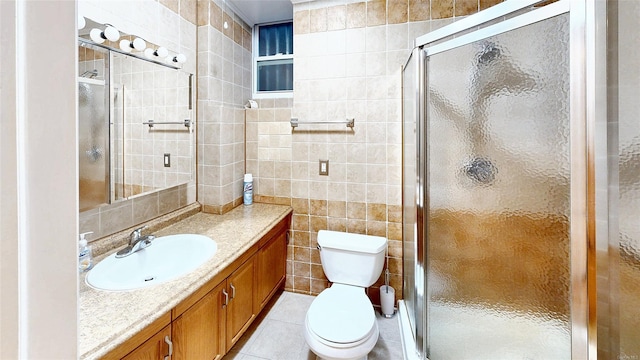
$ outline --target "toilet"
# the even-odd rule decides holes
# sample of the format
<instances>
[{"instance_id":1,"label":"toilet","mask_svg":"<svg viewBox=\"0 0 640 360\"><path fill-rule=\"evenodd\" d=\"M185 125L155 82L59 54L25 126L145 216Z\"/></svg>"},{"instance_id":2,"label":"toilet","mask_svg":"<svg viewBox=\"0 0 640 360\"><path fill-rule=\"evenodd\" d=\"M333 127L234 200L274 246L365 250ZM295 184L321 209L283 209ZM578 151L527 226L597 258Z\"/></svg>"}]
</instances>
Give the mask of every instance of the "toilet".
<instances>
[{"instance_id":1,"label":"toilet","mask_svg":"<svg viewBox=\"0 0 640 360\"><path fill-rule=\"evenodd\" d=\"M367 359L367 355L374 347L378 339L379 331L373 306L365 292L366 288L374 284L382 272L387 244L386 238L382 237L321 230L317 237L323 271L333 286L324 290L315 298L307 312L305 320L305 339L310 349L322 360L354 360Z\"/></svg>"}]
</instances>

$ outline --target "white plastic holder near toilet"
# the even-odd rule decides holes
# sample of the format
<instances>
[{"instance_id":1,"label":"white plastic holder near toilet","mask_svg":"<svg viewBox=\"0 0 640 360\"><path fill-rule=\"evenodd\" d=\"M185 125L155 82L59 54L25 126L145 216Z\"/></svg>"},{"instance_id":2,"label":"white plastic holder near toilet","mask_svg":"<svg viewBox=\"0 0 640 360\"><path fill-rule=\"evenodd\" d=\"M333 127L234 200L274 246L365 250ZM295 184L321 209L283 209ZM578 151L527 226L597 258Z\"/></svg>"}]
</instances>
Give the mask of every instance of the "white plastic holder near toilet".
<instances>
[{"instance_id":1,"label":"white plastic holder near toilet","mask_svg":"<svg viewBox=\"0 0 640 360\"><path fill-rule=\"evenodd\" d=\"M393 317L395 313L394 305L395 299L395 291L393 287L387 285L383 285L379 288L380 294L381 312L384 317L389 318Z\"/></svg>"}]
</instances>

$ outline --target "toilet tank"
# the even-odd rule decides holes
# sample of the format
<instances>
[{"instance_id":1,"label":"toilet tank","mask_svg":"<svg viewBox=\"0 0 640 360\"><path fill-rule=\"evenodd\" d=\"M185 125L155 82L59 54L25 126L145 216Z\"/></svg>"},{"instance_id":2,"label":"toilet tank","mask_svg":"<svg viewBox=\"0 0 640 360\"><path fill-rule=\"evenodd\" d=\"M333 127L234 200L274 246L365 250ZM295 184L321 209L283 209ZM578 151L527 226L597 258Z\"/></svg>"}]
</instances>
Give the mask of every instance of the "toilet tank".
<instances>
[{"instance_id":1,"label":"toilet tank","mask_svg":"<svg viewBox=\"0 0 640 360\"><path fill-rule=\"evenodd\" d=\"M324 230L320 230L317 239L320 250L321 261L325 275L331 282L364 287L368 287L375 283L382 272L387 246L387 239L382 237Z\"/></svg>"}]
</instances>

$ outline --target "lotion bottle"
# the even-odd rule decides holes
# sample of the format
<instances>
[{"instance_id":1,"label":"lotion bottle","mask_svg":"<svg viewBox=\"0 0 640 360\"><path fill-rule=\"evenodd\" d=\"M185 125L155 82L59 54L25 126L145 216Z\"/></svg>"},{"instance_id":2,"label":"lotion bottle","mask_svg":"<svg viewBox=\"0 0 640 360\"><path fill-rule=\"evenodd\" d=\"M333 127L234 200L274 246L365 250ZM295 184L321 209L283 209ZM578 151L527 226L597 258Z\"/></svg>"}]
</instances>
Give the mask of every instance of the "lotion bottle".
<instances>
[{"instance_id":1,"label":"lotion bottle","mask_svg":"<svg viewBox=\"0 0 640 360\"><path fill-rule=\"evenodd\" d=\"M87 232L79 234L79 250L78 269L80 273L85 272L91 269L93 265L92 255L92 251L85 237L85 236L94 232Z\"/></svg>"}]
</instances>

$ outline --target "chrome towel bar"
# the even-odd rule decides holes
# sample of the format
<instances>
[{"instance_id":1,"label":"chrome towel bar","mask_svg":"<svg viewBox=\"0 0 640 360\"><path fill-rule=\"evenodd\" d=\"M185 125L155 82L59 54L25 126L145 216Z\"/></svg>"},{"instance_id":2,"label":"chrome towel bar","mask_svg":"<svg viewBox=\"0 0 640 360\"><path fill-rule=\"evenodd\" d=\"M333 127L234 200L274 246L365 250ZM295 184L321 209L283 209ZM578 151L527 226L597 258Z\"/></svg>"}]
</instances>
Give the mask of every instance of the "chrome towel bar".
<instances>
[{"instance_id":1,"label":"chrome towel bar","mask_svg":"<svg viewBox=\"0 0 640 360\"><path fill-rule=\"evenodd\" d=\"M156 125L183 125L188 128L191 126L191 121L190 119L186 119L182 122L156 122L153 120L149 120L146 122L141 123L144 125L148 125L150 127L148 128L153 128L155 124Z\"/></svg>"},{"instance_id":2,"label":"chrome towel bar","mask_svg":"<svg viewBox=\"0 0 640 360\"><path fill-rule=\"evenodd\" d=\"M308 124L344 124L348 127L353 129L354 125L354 118L349 118L345 120L341 121L308 121L302 122L297 119L299 118L291 118L290 122L291 126L291 127L295 128L299 126L299 125Z\"/></svg>"}]
</instances>

